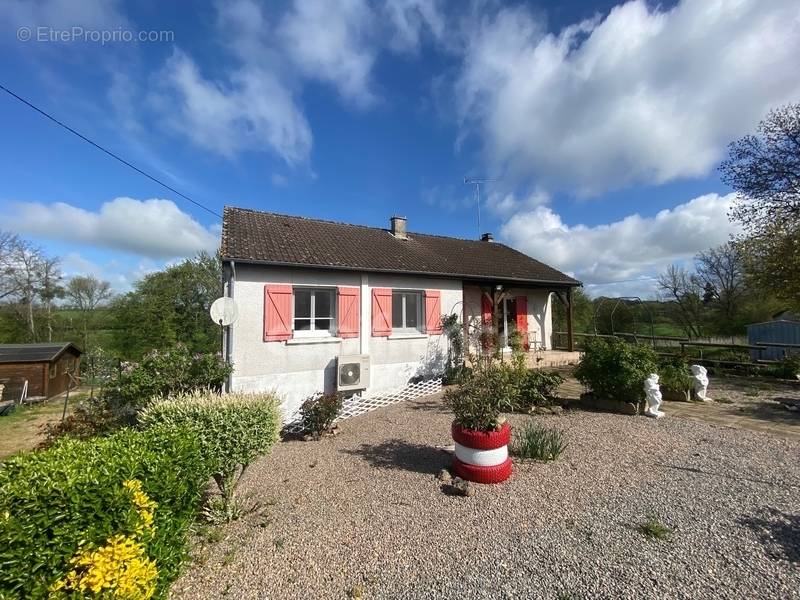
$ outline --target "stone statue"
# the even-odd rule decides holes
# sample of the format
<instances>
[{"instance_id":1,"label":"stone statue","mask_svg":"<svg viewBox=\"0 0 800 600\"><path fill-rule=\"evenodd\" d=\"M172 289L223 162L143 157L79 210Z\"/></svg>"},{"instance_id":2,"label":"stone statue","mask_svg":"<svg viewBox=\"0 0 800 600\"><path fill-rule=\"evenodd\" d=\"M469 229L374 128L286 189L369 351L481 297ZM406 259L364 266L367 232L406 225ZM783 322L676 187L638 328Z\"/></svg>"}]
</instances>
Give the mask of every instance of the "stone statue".
<instances>
[{"instance_id":1,"label":"stone statue","mask_svg":"<svg viewBox=\"0 0 800 600\"><path fill-rule=\"evenodd\" d=\"M702 401L707 401L711 399L707 395L707 390L709 381L706 368L700 365L693 365L690 367L694 381L694 389L695 397Z\"/></svg>"},{"instance_id":2,"label":"stone statue","mask_svg":"<svg viewBox=\"0 0 800 600\"><path fill-rule=\"evenodd\" d=\"M647 406L644 413L646 415L655 418L659 418L663 417L665 413L659 410L662 400L662 396L659 383L659 376L653 372L645 381L643 386L646 396L646 400Z\"/></svg>"}]
</instances>

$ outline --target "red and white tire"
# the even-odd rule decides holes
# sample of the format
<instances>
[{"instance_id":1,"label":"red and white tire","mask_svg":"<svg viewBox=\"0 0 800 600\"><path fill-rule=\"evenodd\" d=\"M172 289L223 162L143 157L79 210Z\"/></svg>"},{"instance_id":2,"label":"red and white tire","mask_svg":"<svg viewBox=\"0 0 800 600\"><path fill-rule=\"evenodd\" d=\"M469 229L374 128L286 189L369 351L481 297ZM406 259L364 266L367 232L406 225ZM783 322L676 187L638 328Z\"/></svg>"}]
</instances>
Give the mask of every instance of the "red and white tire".
<instances>
[{"instance_id":1,"label":"red and white tire","mask_svg":"<svg viewBox=\"0 0 800 600\"><path fill-rule=\"evenodd\" d=\"M493 484L500 483L508 479L512 473L512 462L510 458L498 465L492 466L478 466L465 463L454 457L453 464L453 470L456 476L471 482L485 484Z\"/></svg>"},{"instance_id":2,"label":"red and white tire","mask_svg":"<svg viewBox=\"0 0 800 600\"><path fill-rule=\"evenodd\" d=\"M486 432L462 428L454 422L452 426L452 436L455 442L453 469L455 475L470 482L491 484L505 481L511 475L512 465L507 448L511 435L509 423L504 423L500 429Z\"/></svg>"},{"instance_id":3,"label":"red and white tire","mask_svg":"<svg viewBox=\"0 0 800 600\"><path fill-rule=\"evenodd\" d=\"M504 463L508 458L508 450L507 446L488 450L477 449L468 447L456 442L454 454L461 462L477 466L493 466Z\"/></svg>"},{"instance_id":4,"label":"red and white tire","mask_svg":"<svg viewBox=\"0 0 800 600\"><path fill-rule=\"evenodd\" d=\"M451 427L453 440L457 443L470 448L485 450L489 450L507 446L511 438L511 430L508 423L503 423L500 430L485 431L481 431L462 428L454 422Z\"/></svg>"}]
</instances>

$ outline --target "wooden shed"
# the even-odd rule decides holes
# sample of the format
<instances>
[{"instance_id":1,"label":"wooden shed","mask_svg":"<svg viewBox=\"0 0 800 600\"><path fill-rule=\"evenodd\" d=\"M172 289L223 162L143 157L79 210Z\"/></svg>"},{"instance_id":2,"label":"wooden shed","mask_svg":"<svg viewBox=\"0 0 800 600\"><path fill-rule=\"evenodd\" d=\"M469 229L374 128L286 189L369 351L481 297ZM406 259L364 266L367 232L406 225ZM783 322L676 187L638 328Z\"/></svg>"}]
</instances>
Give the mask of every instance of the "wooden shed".
<instances>
[{"instance_id":1,"label":"wooden shed","mask_svg":"<svg viewBox=\"0 0 800 600\"><path fill-rule=\"evenodd\" d=\"M66 390L70 379L68 373L78 376L80 372L80 360L81 352L73 343L59 343L13 344L0 344L0 384L5 384L1 400L18 400L26 379L28 383L27 396L49 398Z\"/></svg>"}]
</instances>

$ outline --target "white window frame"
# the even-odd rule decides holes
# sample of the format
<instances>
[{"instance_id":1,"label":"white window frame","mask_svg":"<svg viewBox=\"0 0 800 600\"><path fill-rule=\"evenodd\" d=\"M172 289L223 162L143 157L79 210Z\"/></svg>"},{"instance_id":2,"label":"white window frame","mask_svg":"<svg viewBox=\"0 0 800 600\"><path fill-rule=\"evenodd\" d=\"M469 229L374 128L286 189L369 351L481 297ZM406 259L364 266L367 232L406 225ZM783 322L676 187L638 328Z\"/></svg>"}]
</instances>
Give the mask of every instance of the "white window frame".
<instances>
[{"instance_id":1,"label":"white window frame","mask_svg":"<svg viewBox=\"0 0 800 600\"><path fill-rule=\"evenodd\" d=\"M338 309L338 295L335 287L315 286L293 286L292 299L292 335L296 338L307 337L312 338L335 337L338 325L337 313ZM315 329L315 301L316 297L315 292L325 292L330 294L331 298L331 307L330 328L326 330L322 329ZM298 291L311 292L310 301L310 330L297 330L294 322L298 319L295 315L296 294ZM299 317L304 320L308 317Z\"/></svg>"},{"instance_id":2,"label":"white window frame","mask_svg":"<svg viewBox=\"0 0 800 600\"><path fill-rule=\"evenodd\" d=\"M398 289L392 289L392 333L415 334L426 333L425 312L425 296L424 291L420 290ZM417 296L417 327L406 327L406 296L412 294ZM399 327L394 324L394 306L396 295L400 295L402 307L401 311L403 325Z\"/></svg>"}]
</instances>

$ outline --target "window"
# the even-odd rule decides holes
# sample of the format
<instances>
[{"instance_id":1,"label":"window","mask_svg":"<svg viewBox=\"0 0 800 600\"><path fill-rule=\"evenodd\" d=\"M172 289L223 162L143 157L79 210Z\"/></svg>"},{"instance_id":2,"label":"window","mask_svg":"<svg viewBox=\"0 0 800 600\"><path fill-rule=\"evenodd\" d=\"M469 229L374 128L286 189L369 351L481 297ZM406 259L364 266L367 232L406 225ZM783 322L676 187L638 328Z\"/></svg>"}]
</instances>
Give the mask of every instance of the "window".
<instances>
[{"instance_id":1,"label":"window","mask_svg":"<svg viewBox=\"0 0 800 600\"><path fill-rule=\"evenodd\" d=\"M301 334L314 332L318 335L331 335L335 328L335 301L334 290L327 289L294 288L294 307L293 330Z\"/></svg>"},{"instance_id":2,"label":"window","mask_svg":"<svg viewBox=\"0 0 800 600\"><path fill-rule=\"evenodd\" d=\"M423 303L422 292L397 291L392 292L392 329L396 331L417 332L424 332Z\"/></svg>"},{"instance_id":3,"label":"window","mask_svg":"<svg viewBox=\"0 0 800 600\"><path fill-rule=\"evenodd\" d=\"M49 378L52 379L56 377L58 372L58 363L51 363L49 369Z\"/></svg>"}]
</instances>

